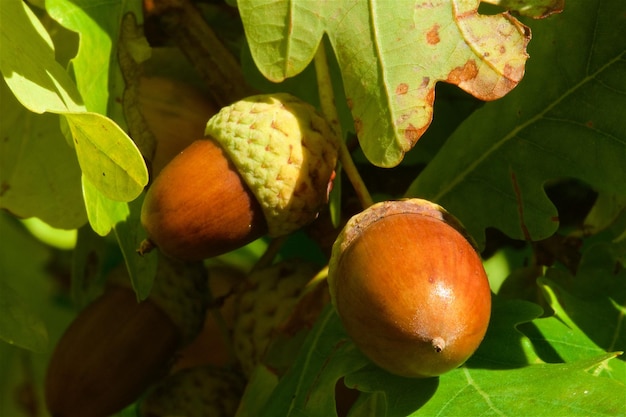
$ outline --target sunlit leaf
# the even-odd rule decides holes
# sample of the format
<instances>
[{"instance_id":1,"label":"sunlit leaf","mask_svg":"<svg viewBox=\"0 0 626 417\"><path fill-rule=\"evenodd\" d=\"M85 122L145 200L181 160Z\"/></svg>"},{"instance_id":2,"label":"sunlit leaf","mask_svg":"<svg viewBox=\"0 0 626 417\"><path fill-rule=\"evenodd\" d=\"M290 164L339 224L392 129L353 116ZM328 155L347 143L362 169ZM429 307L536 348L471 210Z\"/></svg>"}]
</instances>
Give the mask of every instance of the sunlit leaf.
<instances>
[{"instance_id":1,"label":"sunlit leaf","mask_svg":"<svg viewBox=\"0 0 626 417\"><path fill-rule=\"evenodd\" d=\"M622 325L620 320L612 324L605 321L611 316L604 314L600 314L594 306L569 294L552 282L541 279L540 284L554 312L554 316L537 320L532 324L537 333L530 327L523 329L537 346L543 358L549 362L558 362L562 361L571 362L604 353L606 351L592 341L571 319L568 312L564 309L559 300L565 303L573 314L580 316L584 312L585 319L592 319L594 323L600 320L607 325L599 326L615 335L626 333L626 325ZM619 357L601 363L593 372L597 375L605 375L626 384L626 364ZM610 351L626 349L621 343L616 344L613 340L609 347ZM617 316L622 318L623 314L618 309Z\"/></svg>"},{"instance_id":2,"label":"sunlit leaf","mask_svg":"<svg viewBox=\"0 0 626 417\"><path fill-rule=\"evenodd\" d=\"M9 86L22 105L32 111L38 113L49 112L80 111L84 109L80 95L75 85L65 70L55 59L53 44L46 30L29 8L25 2L14 0L4 1L0 10L0 20L2 24L0 28L0 70ZM28 48L23 47L28 44Z\"/></svg>"},{"instance_id":3,"label":"sunlit leaf","mask_svg":"<svg viewBox=\"0 0 626 417\"><path fill-rule=\"evenodd\" d=\"M519 326L539 318L544 311L539 306L533 303L521 300L503 300L498 297L493 297L492 306L492 314L486 336L477 350L468 362L469 367L475 367L499 369L520 367L543 362L537 355L531 340L525 334L519 330Z\"/></svg>"},{"instance_id":4,"label":"sunlit leaf","mask_svg":"<svg viewBox=\"0 0 626 417\"><path fill-rule=\"evenodd\" d=\"M0 206L21 217L26 218L35 216L55 227L70 229L78 227L87 221L86 213L80 188L80 171L74 151L68 146L58 124L58 117L50 114L35 114L20 106L9 90L4 82L0 82L0 113L3 117L0 126Z\"/></svg>"},{"instance_id":5,"label":"sunlit leaf","mask_svg":"<svg viewBox=\"0 0 626 417\"><path fill-rule=\"evenodd\" d=\"M324 33L328 35L340 67L348 104L352 111L356 131L365 154L372 163L382 166L395 166L422 135L431 122L435 82L442 81L454 83L482 100L493 100L504 95L517 85L524 73L525 48L530 36L525 27L509 15L482 16L476 13L479 1L441 1L426 3L414 0L365 2L352 0L325 2L285 2L240 0L238 4L252 55L261 72L271 81L279 81L300 73L311 60Z\"/></svg>"},{"instance_id":6,"label":"sunlit leaf","mask_svg":"<svg viewBox=\"0 0 626 417\"><path fill-rule=\"evenodd\" d=\"M141 1L113 0L102 2L96 2L89 0L46 0L46 9L50 16L67 28L80 34L80 45L77 55L71 60L71 66L76 79L77 86L84 99L85 105L89 111L96 112L102 114L108 114L109 106L116 106L115 97L121 98L123 87L117 66L116 47L119 34L119 23L125 11L133 11L139 15L141 11Z\"/></svg>"},{"instance_id":7,"label":"sunlit leaf","mask_svg":"<svg viewBox=\"0 0 626 417\"><path fill-rule=\"evenodd\" d=\"M497 103L488 103L469 117L447 141L440 151L411 186L407 194L436 201L458 216L480 245L484 242L484 228L494 227L517 239L536 240L547 238L555 232L559 224L558 213L543 189L547 180L571 177L579 178L598 190L617 195L626 194L626 151L626 125L622 111L626 106L626 48L621 35L626 29L626 2L592 0L585 2L569 2L565 13L544 20L532 22L533 36L542 42L531 42L529 50L531 56L524 81L519 87Z\"/></svg>"},{"instance_id":8,"label":"sunlit leaf","mask_svg":"<svg viewBox=\"0 0 626 417\"><path fill-rule=\"evenodd\" d=\"M112 200L103 195L84 175L82 178L82 189L86 205L87 213L91 227L98 234L105 237L117 223L124 221L128 218L129 214L128 203L120 202Z\"/></svg>"},{"instance_id":9,"label":"sunlit leaf","mask_svg":"<svg viewBox=\"0 0 626 417\"><path fill-rule=\"evenodd\" d=\"M626 389L626 385L610 379L591 376L586 370L614 356L612 353L569 364L540 364L517 369L498 371L462 368L461 372L446 374L440 378L438 389L431 399L418 412L411 414L415 416L442 415L513 415L558 416L619 415L626 412L626 403L618 393Z\"/></svg>"},{"instance_id":10,"label":"sunlit leaf","mask_svg":"<svg viewBox=\"0 0 626 417\"><path fill-rule=\"evenodd\" d=\"M84 113L65 114L65 116L72 134L76 150L83 174L105 197L118 201L130 201L134 199L140 194L148 180L147 168L137 147L119 127L104 116L96 113Z\"/></svg>"}]
</instances>

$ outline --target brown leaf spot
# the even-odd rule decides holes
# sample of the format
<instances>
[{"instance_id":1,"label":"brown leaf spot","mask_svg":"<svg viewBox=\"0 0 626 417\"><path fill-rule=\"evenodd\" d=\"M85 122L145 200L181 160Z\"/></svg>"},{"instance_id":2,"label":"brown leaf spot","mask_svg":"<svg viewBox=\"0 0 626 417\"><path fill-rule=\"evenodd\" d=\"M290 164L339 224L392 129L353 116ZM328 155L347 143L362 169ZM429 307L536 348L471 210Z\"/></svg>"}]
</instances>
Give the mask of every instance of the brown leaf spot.
<instances>
[{"instance_id":1,"label":"brown leaf spot","mask_svg":"<svg viewBox=\"0 0 626 417\"><path fill-rule=\"evenodd\" d=\"M362 129L363 123L361 119L356 117L354 119L355 133L359 136Z\"/></svg>"},{"instance_id":2,"label":"brown leaf spot","mask_svg":"<svg viewBox=\"0 0 626 417\"><path fill-rule=\"evenodd\" d=\"M430 77L425 76L424 78L423 76L422 82L420 86L421 89L428 87L428 86L430 82Z\"/></svg>"},{"instance_id":3,"label":"brown leaf spot","mask_svg":"<svg viewBox=\"0 0 626 417\"><path fill-rule=\"evenodd\" d=\"M352 99L348 98L346 100L347 105L350 110L352 109L353 105Z\"/></svg>"},{"instance_id":4,"label":"brown leaf spot","mask_svg":"<svg viewBox=\"0 0 626 417\"><path fill-rule=\"evenodd\" d=\"M511 65L507 63L504 68L504 74L506 77L514 82L511 86L512 89L515 85L518 82L523 78L525 69L524 65L518 66Z\"/></svg>"},{"instance_id":5,"label":"brown leaf spot","mask_svg":"<svg viewBox=\"0 0 626 417\"><path fill-rule=\"evenodd\" d=\"M396 95L403 95L407 93L409 88L408 84L404 83L400 83L397 87L395 91Z\"/></svg>"},{"instance_id":6,"label":"brown leaf spot","mask_svg":"<svg viewBox=\"0 0 626 417\"><path fill-rule=\"evenodd\" d=\"M450 72L448 76L447 81L453 84L458 84L462 82L470 80L474 78L478 75L478 69L476 64L474 60L468 60L463 67L459 67L455 68Z\"/></svg>"},{"instance_id":7,"label":"brown leaf spot","mask_svg":"<svg viewBox=\"0 0 626 417\"><path fill-rule=\"evenodd\" d=\"M11 187L5 180L1 185L0 183L0 197L4 195Z\"/></svg>"},{"instance_id":8,"label":"brown leaf spot","mask_svg":"<svg viewBox=\"0 0 626 417\"><path fill-rule=\"evenodd\" d=\"M426 37L428 44L432 45L436 45L440 42L440 38L438 32L440 25L438 24L434 24L432 28L427 32Z\"/></svg>"},{"instance_id":9,"label":"brown leaf spot","mask_svg":"<svg viewBox=\"0 0 626 417\"><path fill-rule=\"evenodd\" d=\"M404 135L405 139L412 145L416 143L422 135L426 129L425 127L423 128L418 128L411 124L410 123L406 129L405 128Z\"/></svg>"}]
</instances>

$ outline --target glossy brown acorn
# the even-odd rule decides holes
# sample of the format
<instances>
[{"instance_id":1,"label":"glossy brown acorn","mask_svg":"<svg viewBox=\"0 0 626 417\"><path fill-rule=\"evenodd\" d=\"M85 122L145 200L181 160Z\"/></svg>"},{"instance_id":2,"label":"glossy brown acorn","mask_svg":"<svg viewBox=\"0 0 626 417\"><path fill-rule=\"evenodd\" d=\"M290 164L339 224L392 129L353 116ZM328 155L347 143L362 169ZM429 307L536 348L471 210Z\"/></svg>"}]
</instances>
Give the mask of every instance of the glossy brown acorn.
<instances>
[{"instance_id":1,"label":"glossy brown acorn","mask_svg":"<svg viewBox=\"0 0 626 417\"><path fill-rule=\"evenodd\" d=\"M489 322L491 301L489 284L480 257L457 221L440 207L425 200L411 199L376 204L350 220L334 245L329 274L329 283L333 302L348 334L365 355L382 368L394 374L410 377L427 377L436 376L456 368L467 360L478 347L484 336Z\"/></svg>"},{"instance_id":2,"label":"glossy brown acorn","mask_svg":"<svg viewBox=\"0 0 626 417\"><path fill-rule=\"evenodd\" d=\"M204 139L196 140L166 165L148 190L142 208L141 221L149 237L143 249L155 246L167 255L184 260L198 260L219 255L240 247L266 234L276 237L288 234L314 220L327 199L337 157L337 144L329 124L311 105L288 94L273 94L248 97L222 109L207 122Z\"/></svg>"},{"instance_id":3,"label":"glossy brown acorn","mask_svg":"<svg viewBox=\"0 0 626 417\"><path fill-rule=\"evenodd\" d=\"M259 238L267 232L267 226L260 205L219 145L209 138L195 141L167 164L153 183L143 204L141 218L148 235L153 242L158 242L159 249L164 253L179 259L190 260L198 260L227 252Z\"/></svg>"}]
</instances>

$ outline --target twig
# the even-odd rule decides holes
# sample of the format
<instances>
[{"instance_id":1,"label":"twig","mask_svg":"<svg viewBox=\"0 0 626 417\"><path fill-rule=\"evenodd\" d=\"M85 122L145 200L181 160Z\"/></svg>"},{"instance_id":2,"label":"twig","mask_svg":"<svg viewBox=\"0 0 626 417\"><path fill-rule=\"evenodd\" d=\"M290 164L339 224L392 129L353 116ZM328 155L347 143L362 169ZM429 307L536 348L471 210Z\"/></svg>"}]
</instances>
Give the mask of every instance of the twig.
<instances>
[{"instance_id":1,"label":"twig","mask_svg":"<svg viewBox=\"0 0 626 417\"><path fill-rule=\"evenodd\" d=\"M363 208L366 208L373 204L373 200L356 167L343 138L338 115L336 108L333 88L331 79L323 39L319 45L314 60L317 77L318 88L321 108L324 115L329 122L339 145L339 157L342 167L351 183Z\"/></svg>"},{"instance_id":2,"label":"twig","mask_svg":"<svg viewBox=\"0 0 626 417\"><path fill-rule=\"evenodd\" d=\"M143 35L142 27L138 25L134 14L128 12L122 19L118 49L118 60L125 83L125 89L123 95L123 109L129 134L142 154L150 171L156 148L156 140L141 111L138 99L140 80L143 74L142 62L147 58L144 54L149 53L150 49Z\"/></svg>"},{"instance_id":3,"label":"twig","mask_svg":"<svg viewBox=\"0 0 626 417\"><path fill-rule=\"evenodd\" d=\"M143 3L147 17L157 19L160 27L178 46L191 62L207 85L215 103L221 108L235 101L256 93L246 82L240 65L235 58L220 40L204 19L198 9L188 0L156 0Z\"/></svg>"}]
</instances>

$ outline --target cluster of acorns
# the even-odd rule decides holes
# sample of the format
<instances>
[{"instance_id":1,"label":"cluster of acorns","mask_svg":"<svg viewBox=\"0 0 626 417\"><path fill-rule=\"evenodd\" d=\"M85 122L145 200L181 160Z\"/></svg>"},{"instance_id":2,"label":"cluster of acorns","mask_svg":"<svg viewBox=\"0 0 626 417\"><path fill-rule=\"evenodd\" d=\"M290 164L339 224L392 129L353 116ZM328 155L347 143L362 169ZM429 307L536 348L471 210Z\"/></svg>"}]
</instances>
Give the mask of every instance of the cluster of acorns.
<instances>
[{"instance_id":1,"label":"cluster of acorns","mask_svg":"<svg viewBox=\"0 0 626 417\"><path fill-rule=\"evenodd\" d=\"M101 297L82 312L60 340L49 366L46 388L47 404L53 416L106 416L143 397L141 409L144 416L179 415L234 415L247 377L262 358L271 337L290 314L315 270L298 264L279 264L255 272L236 286L231 334L240 372L208 366L181 370L163 379L177 352L197 336L207 315L206 276L202 260L232 251L262 236L282 237L312 222L327 202L337 161L338 145L329 124L312 106L288 94L250 96L218 111L207 123L204 137L191 143L162 169L147 191L140 219L149 237L141 250L159 250L159 270L150 299L138 304L131 289L113 282ZM350 219L334 243L327 276L330 298L350 338L379 367L398 375L413 377L434 377L459 366L471 356L485 335L490 315L490 290L480 257L459 223L439 206L417 198L376 203Z\"/></svg>"}]
</instances>

